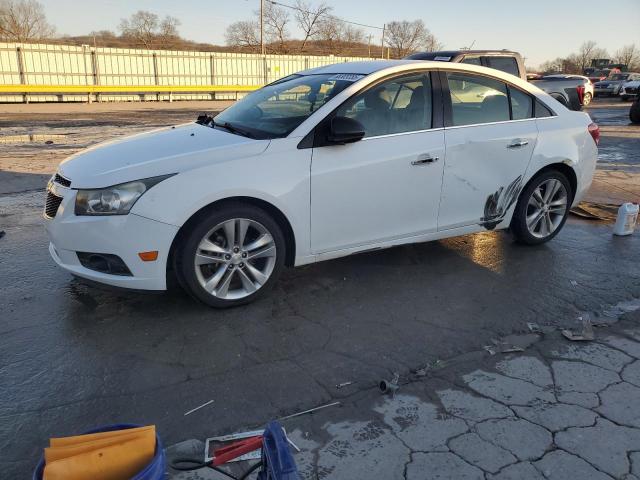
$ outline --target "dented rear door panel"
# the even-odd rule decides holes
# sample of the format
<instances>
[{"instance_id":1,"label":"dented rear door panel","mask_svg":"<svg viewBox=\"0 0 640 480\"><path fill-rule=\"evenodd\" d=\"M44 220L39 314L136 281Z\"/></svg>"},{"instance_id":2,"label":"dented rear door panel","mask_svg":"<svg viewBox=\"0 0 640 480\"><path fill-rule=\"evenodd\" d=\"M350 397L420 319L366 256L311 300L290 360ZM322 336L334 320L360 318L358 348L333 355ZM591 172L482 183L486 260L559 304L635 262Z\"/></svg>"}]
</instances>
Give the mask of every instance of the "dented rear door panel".
<instances>
[{"instance_id":1,"label":"dented rear door panel","mask_svg":"<svg viewBox=\"0 0 640 480\"><path fill-rule=\"evenodd\" d=\"M476 224L488 229L492 229L509 219L524 183L524 176L532 156L538 137L538 131L535 119L445 128L446 151L441 199L438 220L438 230L443 230Z\"/></svg>"}]
</instances>

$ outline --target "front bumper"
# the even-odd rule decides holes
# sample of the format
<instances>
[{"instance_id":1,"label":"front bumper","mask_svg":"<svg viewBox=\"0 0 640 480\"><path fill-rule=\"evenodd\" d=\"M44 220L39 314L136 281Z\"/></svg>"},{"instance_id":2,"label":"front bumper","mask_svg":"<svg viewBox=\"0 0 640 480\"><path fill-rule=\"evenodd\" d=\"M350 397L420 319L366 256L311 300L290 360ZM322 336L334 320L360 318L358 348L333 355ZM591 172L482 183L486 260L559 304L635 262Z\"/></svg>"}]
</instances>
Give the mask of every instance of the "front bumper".
<instances>
[{"instance_id":1,"label":"front bumper","mask_svg":"<svg viewBox=\"0 0 640 480\"><path fill-rule=\"evenodd\" d=\"M97 282L119 287L143 290L166 290L166 267L171 244L177 233L178 227L152 220L133 214L114 216L78 216L74 215L75 190L58 188L57 193L64 196L53 219L45 216L45 226L50 239L49 252L57 264L74 275ZM76 252L90 252L116 255L122 259L131 272L132 276L113 275L89 269L81 265ZM138 252L159 251L157 261L141 261Z\"/></svg>"}]
</instances>

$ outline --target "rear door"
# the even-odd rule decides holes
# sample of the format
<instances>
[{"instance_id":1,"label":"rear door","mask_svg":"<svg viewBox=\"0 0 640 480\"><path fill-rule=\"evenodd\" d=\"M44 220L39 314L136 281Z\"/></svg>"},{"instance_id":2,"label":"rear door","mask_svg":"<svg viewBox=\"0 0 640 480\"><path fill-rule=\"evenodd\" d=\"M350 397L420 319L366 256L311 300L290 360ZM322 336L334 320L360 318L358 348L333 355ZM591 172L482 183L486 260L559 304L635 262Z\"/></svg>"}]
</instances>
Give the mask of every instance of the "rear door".
<instances>
[{"instance_id":1,"label":"rear door","mask_svg":"<svg viewBox=\"0 0 640 480\"><path fill-rule=\"evenodd\" d=\"M438 225L439 230L478 224L490 229L502 221L516 201L523 185L523 178L537 140L538 132L533 113L533 99L529 94L492 77L464 72L442 71L441 76L445 109L445 135L446 153Z\"/></svg>"}]
</instances>

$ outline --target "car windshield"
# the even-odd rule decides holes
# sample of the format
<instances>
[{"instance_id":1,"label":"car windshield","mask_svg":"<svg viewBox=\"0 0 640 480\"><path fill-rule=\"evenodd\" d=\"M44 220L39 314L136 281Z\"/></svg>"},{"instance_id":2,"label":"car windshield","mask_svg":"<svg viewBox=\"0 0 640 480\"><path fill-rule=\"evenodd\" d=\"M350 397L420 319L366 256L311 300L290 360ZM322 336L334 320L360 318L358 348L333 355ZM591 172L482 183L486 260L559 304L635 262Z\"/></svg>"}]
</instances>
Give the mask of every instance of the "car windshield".
<instances>
[{"instance_id":1,"label":"car windshield","mask_svg":"<svg viewBox=\"0 0 640 480\"><path fill-rule=\"evenodd\" d=\"M628 75L624 74L615 74L610 76L609 80L618 81L622 80L626 80L628 77Z\"/></svg>"},{"instance_id":2,"label":"car windshield","mask_svg":"<svg viewBox=\"0 0 640 480\"><path fill-rule=\"evenodd\" d=\"M365 75L341 74L291 75L268 85L248 95L218 115L214 119L215 127L223 128L233 133L260 139L268 139L284 137L290 133L314 112L347 87Z\"/></svg>"}]
</instances>

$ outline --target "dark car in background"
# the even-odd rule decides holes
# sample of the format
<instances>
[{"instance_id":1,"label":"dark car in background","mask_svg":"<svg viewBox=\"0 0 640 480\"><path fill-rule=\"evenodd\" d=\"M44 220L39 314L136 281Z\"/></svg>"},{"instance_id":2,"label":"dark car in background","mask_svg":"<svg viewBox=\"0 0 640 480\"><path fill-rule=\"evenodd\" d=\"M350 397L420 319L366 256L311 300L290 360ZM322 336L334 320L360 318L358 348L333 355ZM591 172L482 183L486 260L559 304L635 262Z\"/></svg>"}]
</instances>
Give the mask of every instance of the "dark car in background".
<instances>
[{"instance_id":1,"label":"dark car in background","mask_svg":"<svg viewBox=\"0 0 640 480\"><path fill-rule=\"evenodd\" d=\"M570 109L577 111L582 109L585 93L584 81L580 79L550 79L532 80L528 79L523 59L518 52L507 50L456 50L454 51L420 52L409 55L404 59L437 61L472 64L492 68L517 76L524 80L528 80L536 86Z\"/></svg>"},{"instance_id":2,"label":"dark car in background","mask_svg":"<svg viewBox=\"0 0 640 480\"><path fill-rule=\"evenodd\" d=\"M630 72L611 74L607 79L594 83L595 93L596 96L610 96L619 94L623 84L629 81L640 80L640 73Z\"/></svg>"}]
</instances>

